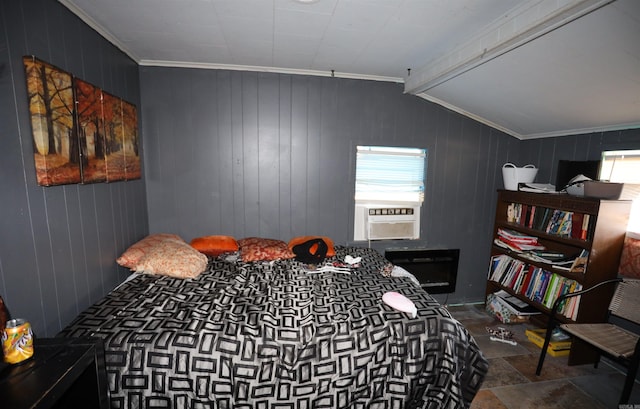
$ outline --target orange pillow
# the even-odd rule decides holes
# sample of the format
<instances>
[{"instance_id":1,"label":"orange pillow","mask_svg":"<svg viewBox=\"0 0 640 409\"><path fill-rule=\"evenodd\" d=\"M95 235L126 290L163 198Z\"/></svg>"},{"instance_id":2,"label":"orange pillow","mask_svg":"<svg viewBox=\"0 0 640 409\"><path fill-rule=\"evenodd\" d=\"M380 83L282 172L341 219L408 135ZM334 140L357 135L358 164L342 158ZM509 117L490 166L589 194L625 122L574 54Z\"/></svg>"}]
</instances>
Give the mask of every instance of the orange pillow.
<instances>
[{"instance_id":1,"label":"orange pillow","mask_svg":"<svg viewBox=\"0 0 640 409\"><path fill-rule=\"evenodd\" d=\"M301 244L313 239L322 239L326 243L327 247L327 252L326 257L332 257L336 255L333 241L329 238L325 236L299 236L291 239L288 244L288 248L292 251L294 246ZM312 247L311 252L316 251Z\"/></svg>"},{"instance_id":2,"label":"orange pillow","mask_svg":"<svg viewBox=\"0 0 640 409\"><path fill-rule=\"evenodd\" d=\"M238 244L234 238L230 236L218 235L214 235L210 236L206 236L195 238L190 242L191 246L202 253L209 256L216 257L223 253L234 252L238 251L239 247Z\"/></svg>"}]
</instances>

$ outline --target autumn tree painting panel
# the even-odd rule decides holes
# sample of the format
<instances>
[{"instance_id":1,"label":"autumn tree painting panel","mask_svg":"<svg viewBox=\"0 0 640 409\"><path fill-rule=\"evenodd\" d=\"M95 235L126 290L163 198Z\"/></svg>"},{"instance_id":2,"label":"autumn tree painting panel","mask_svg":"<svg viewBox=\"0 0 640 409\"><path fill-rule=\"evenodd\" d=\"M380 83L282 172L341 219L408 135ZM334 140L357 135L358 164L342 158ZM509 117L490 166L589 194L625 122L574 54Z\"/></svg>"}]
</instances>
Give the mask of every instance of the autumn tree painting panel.
<instances>
[{"instance_id":1,"label":"autumn tree painting panel","mask_svg":"<svg viewBox=\"0 0 640 409\"><path fill-rule=\"evenodd\" d=\"M122 104L122 100L119 98L103 91L102 98L103 128L103 133L105 137L105 152L106 180L109 182L121 180L125 180L125 171L126 167L125 160L124 138Z\"/></svg>"},{"instance_id":2,"label":"autumn tree painting panel","mask_svg":"<svg viewBox=\"0 0 640 409\"><path fill-rule=\"evenodd\" d=\"M81 182L80 157L80 148L77 135L76 116L74 110L73 83L71 74L31 56L25 56L23 60L25 70L27 86L29 109L31 121L37 182L41 185L46 186Z\"/></svg>"},{"instance_id":3,"label":"autumn tree painting panel","mask_svg":"<svg viewBox=\"0 0 640 409\"><path fill-rule=\"evenodd\" d=\"M101 89L87 82L77 78L74 78L76 97L76 109L81 159L82 183L89 183L102 182L106 181L106 167L105 163L106 151L106 147L105 138L103 134L102 93Z\"/></svg>"},{"instance_id":4,"label":"autumn tree painting panel","mask_svg":"<svg viewBox=\"0 0 640 409\"><path fill-rule=\"evenodd\" d=\"M141 170L139 152L139 143L138 132L137 111L135 105L132 104L123 100L122 102L123 124L123 150L125 157L125 180L139 179L141 176Z\"/></svg>"}]
</instances>

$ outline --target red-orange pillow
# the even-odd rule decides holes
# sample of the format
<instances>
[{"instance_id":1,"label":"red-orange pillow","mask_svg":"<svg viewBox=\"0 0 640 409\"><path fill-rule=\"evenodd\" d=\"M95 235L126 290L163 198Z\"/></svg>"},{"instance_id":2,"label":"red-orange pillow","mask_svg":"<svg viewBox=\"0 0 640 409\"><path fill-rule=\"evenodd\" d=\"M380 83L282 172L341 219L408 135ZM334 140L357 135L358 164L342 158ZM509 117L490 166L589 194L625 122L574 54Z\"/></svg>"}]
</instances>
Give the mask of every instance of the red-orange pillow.
<instances>
[{"instance_id":1,"label":"red-orange pillow","mask_svg":"<svg viewBox=\"0 0 640 409\"><path fill-rule=\"evenodd\" d=\"M640 278L640 235L636 235L632 233L627 232L624 242L621 258L620 257L619 273L625 277Z\"/></svg>"},{"instance_id":2,"label":"red-orange pillow","mask_svg":"<svg viewBox=\"0 0 640 409\"><path fill-rule=\"evenodd\" d=\"M158 233L149 235L130 246L116 261L120 265L131 269L135 269L141 259L152 249L162 243L168 241L185 242L179 235L164 233Z\"/></svg>"},{"instance_id":3,"label":"red-orange pillow","mask_svg":"<svg viewBox=\"0 0 640 409\"><path fill-rule=\"evenodd\" d=\"M191 246L205 255L216 257L224 253L233 252L238 251L239 247L238 244L234 238L230 236L220 235L213 235L211 236L206 236L195 238L190 242Z\"/></svg>"},{"instance_id":4,"label":"red-orange pillow","mask_svg":"<svg viewBox=\"0 0 640 409\"><path fill-rule=\"evenodd\" d=\"M241 254L242 261L246 262L253 261L269 261L281 259L290 259L295 257L295 254L287 247L287 243L281 240L253 237L238 239L238 243Z\"/></svg>"},{"instance_id":5,"label":"red-orange pillow","mask_svg":"<svg viewBox=\"0 0 640 409\"><path fill-rule=\"evenodd\" d=\"M334 245L333 241L329 238L325 236L299 236L291 239L288 244L288 248L292 251L294 246L301 244L313 239L322 239L326 243L327 247L327 252L326 257L331 257L335 256L335 252ZM316 248L311 248L310 250L313 254Z\"/></svg>"}]
</instances>

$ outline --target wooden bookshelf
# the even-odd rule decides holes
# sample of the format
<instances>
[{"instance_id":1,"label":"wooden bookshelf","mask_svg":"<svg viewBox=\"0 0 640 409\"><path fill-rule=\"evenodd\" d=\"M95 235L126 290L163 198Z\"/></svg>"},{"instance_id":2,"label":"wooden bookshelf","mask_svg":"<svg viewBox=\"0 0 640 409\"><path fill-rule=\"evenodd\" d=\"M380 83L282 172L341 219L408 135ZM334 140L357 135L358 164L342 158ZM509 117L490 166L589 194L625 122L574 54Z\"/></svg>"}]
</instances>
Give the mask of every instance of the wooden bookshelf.
<instances>
[{"instance_id":1,"label":"wooden bookshelf","mask_svg":"<svg viewBox=\"0 0 640 409\"><path fill-rule=\"evenodd\" d=\"M557 268L555 264L531 258L528 251L507 248L493 243L486 289L486 296L502 288L542 312L544 318L549 316L553 300L563 291L570 291L569 287L562 287L563 282L589 288L598 283L616 277L631 206L631 201L584 198L563 194L536 193L502 190L498 192L492 241L499 238L499 229L537 238L537 243L543 246L547 251L563 253L569 256L578 254L582 251L589 252L584 271L567 271L567 266ZM552 292L536 297L531 295L522 284L526 277L519 280L501 280L494 270L497 258L514 260L513 265L525 264L527 272L540 271L548 272L550 280L555 274L556 286ZM573 314L565 312L555 317L564 322L604 322L607 317L607 308L613 292L613 286L609 293L597 292L581 296ZM569 357L569 365L595 362L596 356L586 345L574 341ZM557 219L565 220L564 225ZM555 212L556 220L552 222Z\"/></svg>"}]
</instances>

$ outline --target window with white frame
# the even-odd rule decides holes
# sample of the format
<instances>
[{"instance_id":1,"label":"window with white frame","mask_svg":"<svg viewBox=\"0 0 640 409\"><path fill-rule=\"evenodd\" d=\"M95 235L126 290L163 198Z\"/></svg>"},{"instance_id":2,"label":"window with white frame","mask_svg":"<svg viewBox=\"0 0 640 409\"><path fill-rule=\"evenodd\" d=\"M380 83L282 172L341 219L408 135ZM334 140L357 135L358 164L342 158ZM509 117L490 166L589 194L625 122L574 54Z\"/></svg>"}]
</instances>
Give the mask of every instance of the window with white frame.
<instances>
[{"instance_id":1,"label":"window with white frame","mask_svg":"<svg viewBox=\"0 0 640 409\"><path fill-rule=\"evenodd\" d=\"M357 146L355 189L355 201L360 202L397 202L422 203L424 199L424 184L426 153L426 149L397 147L373 146Z\"/></svg>"},{"instance_id":2,"label":"window with white frame","mask_svg":"<svg viewBox=\"0 0 640 409\"><path fill-rule=\"evenodd\" d=\"M640 233L640 150L618 150L614 151L603 151L599 179L605 181L629 184L630 185L637 185L635 190L636 196L633 202L628 228L628 230L636 233Z\"/></svg>"},{"instance_id":3,"label":"window with white frame","mask_svg":"<svg viewBox=\"0 0 640 409\"><path fill-rule=\"evenodd\" d=\"M416 239L420 239L420 208L424 200L426 159L427 151L421 148L374 146L357 146L356 162L354 227L354 240Z\"/></svg>"}]
</instances>

